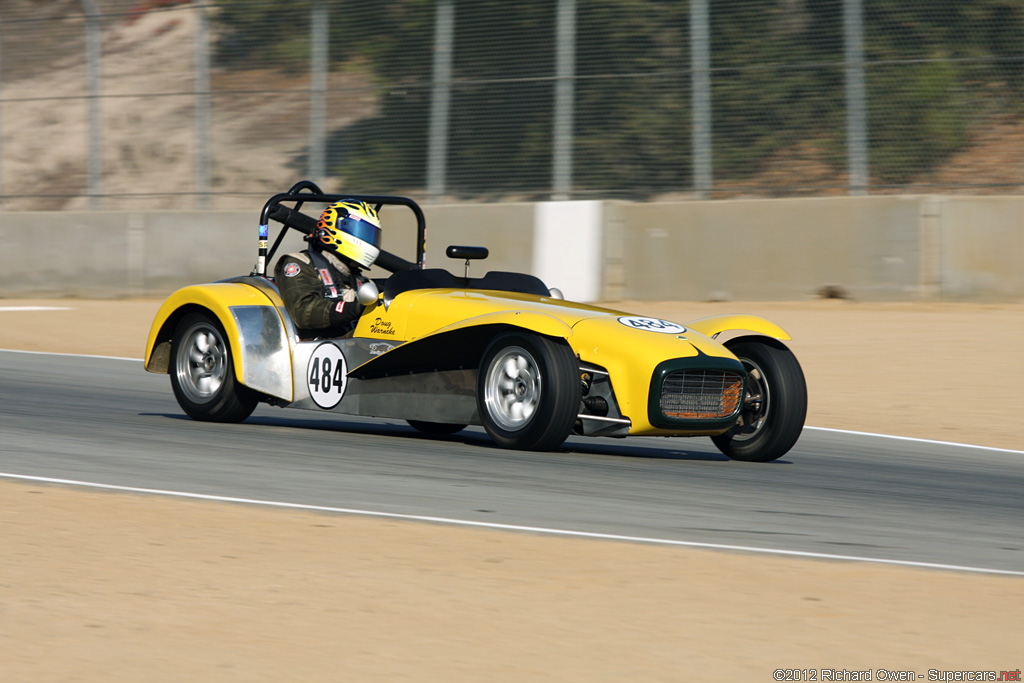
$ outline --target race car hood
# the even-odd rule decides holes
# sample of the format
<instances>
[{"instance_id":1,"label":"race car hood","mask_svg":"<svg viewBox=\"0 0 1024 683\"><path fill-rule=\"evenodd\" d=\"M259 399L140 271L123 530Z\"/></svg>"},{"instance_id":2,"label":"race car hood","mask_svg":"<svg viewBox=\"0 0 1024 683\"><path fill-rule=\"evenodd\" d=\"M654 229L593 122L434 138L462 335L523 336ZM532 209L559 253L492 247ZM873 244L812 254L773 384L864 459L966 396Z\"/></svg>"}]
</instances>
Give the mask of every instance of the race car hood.
<instances>
[{"instance_id":1,"label":"race car hood","mask_svg":"<svg viewBox=\"0 0 1024 683\"><path fill-rule=\"evenodd\" d=\"M622 315L609 309L529 294L493 291L438 289L405 291L385 306L381 302L365 311L360 321L354 336L406 341L411 341L440 332L476 325L503 323L532 329L543 335L569 337L574 325L588 318Z\"/></svg>"}]
</instances>

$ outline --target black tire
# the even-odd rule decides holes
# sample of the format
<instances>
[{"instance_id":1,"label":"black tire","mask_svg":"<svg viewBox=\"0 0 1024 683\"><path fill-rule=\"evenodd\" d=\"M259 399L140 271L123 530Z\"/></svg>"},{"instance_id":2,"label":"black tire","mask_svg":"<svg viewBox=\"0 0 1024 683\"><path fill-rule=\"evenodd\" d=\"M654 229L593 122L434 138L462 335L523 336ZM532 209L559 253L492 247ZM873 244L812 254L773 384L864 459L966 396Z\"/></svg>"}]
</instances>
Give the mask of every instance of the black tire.
<instances>
[{"instance_id":1,"label":"black tire","mask_svg":"<svg viewBox=\"0 0 1024 683\"><path fill-rule=\"evenodd\" d=\"M186 314L177 325L172 343L169 373L174 394L181 408L194 420L218 422L242 422L252 413L258 402L259 395L236 381L230 347L222 325L212 314L196 312Z\"/></svg>"},{"instance_id":2,"label":"black tire","mask_svg":"<svg viewBox=\"0 0 1024 683\"><path fill-rule=\"evenodd\" d=\"M439 423L414 420L407 420L408 424L418 431L430 435L450 435L458 432L464 429L468 425L462 424Z\"/></svg>"},{"instance_id":3,"label":"black tire","mask_svg":"<svg viewBox=\"0 0 1024 683\"><path fill-rule=\"evenodd\" d=\"M764 462L775 460L789 451L799 438L804 424L807 406L807 393L804 375L793 353L782 343L772 339L744 337L726 342L725 346L742 362L747 372L747 395L739 423L728 431L712 438L716 446L730 458L743 461Z\"/></svg>"},{"instance_id":4,"label":"black tire","mask_svg":"<svg viewBox=\"0 0 1024 683\"><path fill-rule=\"evenodd\" d=\"M538 451L553 450L559 447L569 435L577 418L581 397L578 362L570 347L564 342L525 332L507 332L494 338L483 355L478 375L477 390L478 411L483 425L493 441L502 447Z\"/></svg>"}]
</instances>

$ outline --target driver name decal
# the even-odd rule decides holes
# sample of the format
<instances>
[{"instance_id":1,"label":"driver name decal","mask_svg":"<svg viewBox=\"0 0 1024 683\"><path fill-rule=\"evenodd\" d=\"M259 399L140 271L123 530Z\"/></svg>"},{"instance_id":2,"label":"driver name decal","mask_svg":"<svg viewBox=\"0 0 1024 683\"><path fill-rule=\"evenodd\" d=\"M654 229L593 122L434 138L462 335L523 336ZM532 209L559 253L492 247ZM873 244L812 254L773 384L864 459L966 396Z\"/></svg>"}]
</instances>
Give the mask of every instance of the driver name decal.
<instances>
[{"instance_id":1,"label":"driver name decal","mask_svg":"<svg viewBox=\"0 0 1024 683\"><path fill-rule=\"evenodd\" d=\"M641 330L669 334L680 334L686 332L686 327L669 321L659 319L635 316L622 316L617 319L619 323L631 328Z\"/></svg>"},{"instance_id":2,"label":"driver name decal","mask_svg":"<svg viewBox=\"0 0 1024 683\"><path fill-rule=\"evenodd\" d=\"M391 322L383 320L382 318L378 317L370 327L370 333L379 334L392 336L396 336L396 331Z\"/></svg>"},{"instance_id":3,"label":"driver name decal","mask_svg":"<svg viewBox=\"0 0 1024 683\"><path fill-rule=\"evenodd\" d=\"M307 385L311 397L318 407L327 409L335 407L341 400L344 394L347 383L347 366L345 358L339 347L330 342L323 342L313 352L308 362L306 375Z\"/></svg>"}]
</instances>

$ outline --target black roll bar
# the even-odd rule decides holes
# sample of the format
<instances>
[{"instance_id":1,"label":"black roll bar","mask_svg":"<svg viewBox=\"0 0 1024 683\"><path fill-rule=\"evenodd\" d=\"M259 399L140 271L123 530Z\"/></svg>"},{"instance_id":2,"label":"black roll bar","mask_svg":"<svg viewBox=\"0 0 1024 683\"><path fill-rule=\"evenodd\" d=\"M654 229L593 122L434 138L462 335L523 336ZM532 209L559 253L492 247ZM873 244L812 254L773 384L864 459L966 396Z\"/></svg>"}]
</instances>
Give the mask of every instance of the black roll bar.
<instances>
[{"instance_id":1,"label":"black roll bar","mask_svg":"<svg viewBox=\"0 0 1024 683\"><path fill-rule=\"evenodd\" d=\"M264 205L260 216L258 261L251 275L266 277L266 263L272 259L289 228L299 231L306 235L311 234L316 228L317 219L301 212L302 204L312 202L329 204L344 200L363 201L376 207L378 211L383 205L398 205L408 207L413 213L417 222L416 262L412 263L382 249L374 264L392 272L425 268L425 218L421 208L415 201L406 197L381 195L326 194L312 181L304 180L297 183L287 192L274 195ZM269 220L280 222L283 226L272 247L268 250ZM284 206L285 203L294 203L294 207Z\"/></svg>"}]
</instances>

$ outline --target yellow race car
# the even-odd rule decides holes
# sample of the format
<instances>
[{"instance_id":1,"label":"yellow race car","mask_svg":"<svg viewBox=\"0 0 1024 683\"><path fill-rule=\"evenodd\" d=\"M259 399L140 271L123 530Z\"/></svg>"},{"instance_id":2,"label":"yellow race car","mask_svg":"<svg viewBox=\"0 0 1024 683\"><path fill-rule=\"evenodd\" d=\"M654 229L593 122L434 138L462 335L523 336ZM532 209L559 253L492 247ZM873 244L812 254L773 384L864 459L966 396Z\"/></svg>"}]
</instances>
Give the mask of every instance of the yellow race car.
<instances>
[{"instance_id":1,"label":"yellow race car","mask_svg":"<svg viewBox=\"0 0 1024 683\"><path fill-rule=\"evenodd\" d=\"M781 340L791 339L783 329L759 316L717 315L683 324L567 301L531 274L491 271L480 277L469 277L469 261L488 256L484 247L448 246L447 255L465 262L464 275L424 266L425 220L419 205L406 197L326 195L310 181L268 199L261 213L258 262L251 274L176 290L160 307L149 334L144 359L148 372L169 374L175 398L186 413L197 420L235 422L246 419L260 402L283 407L402 419L424 433L449 434L479 424L499 446L528 450L556 450L570 434L590 436L709 436L729 458L768 462L786 454L801 435L806 411L806 384L799 363ZM304 204L323 205L343 199L408 207L417 219L416 264L382 250L375 263L392 274L366 283L358 291L364 309L353 332L342 339L301 337L265 267L289 229L311 234L317 221L300 210ZM268 249L270 220L283 224L275 244Z\"/></svg>"}]
</instances>

